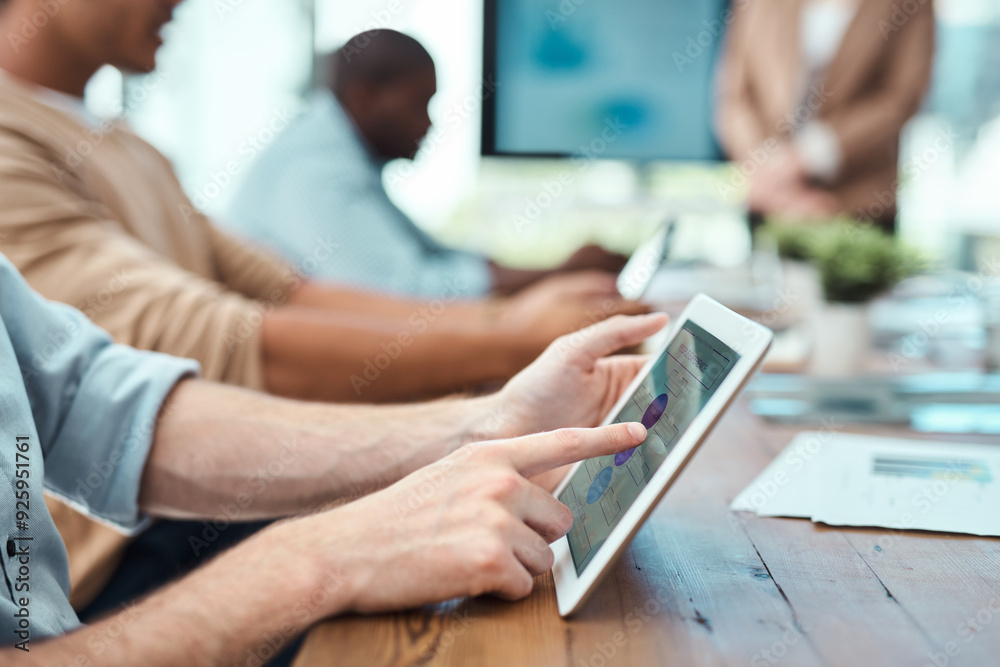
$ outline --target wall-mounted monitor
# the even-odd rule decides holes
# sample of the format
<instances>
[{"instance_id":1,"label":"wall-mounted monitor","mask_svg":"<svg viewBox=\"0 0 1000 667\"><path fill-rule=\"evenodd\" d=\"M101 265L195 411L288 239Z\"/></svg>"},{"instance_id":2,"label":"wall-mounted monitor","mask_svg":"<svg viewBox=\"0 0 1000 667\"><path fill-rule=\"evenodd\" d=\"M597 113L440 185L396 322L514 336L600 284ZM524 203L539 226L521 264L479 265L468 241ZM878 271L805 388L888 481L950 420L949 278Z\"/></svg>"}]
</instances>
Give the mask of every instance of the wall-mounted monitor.
<instances>
[{"instance_id":1,"label":"wall-mounted monitor","mask_svg":"<svg viewBox=\"0 0 1000 667\"><path fill-rule=\"evenodd\" d=\"M719 160L722 155L713 130L716 66L729 16L727 0L485 0L483 137L482 155L549 156L594 155L600 157L641 161L664 160Z\"/></svg>"}]
</instances>

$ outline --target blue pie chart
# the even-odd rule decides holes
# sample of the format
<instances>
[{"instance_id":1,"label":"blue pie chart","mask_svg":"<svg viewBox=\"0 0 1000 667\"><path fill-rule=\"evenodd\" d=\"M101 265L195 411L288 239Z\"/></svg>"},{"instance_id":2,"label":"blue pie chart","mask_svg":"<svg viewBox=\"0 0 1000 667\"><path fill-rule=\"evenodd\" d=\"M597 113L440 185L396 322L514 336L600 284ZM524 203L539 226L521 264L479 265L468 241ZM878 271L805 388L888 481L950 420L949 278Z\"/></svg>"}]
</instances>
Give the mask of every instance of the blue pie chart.
<instances>
[{"instance_id":1,"label":"blue pie chart","mask_svg":"<svg viewBox=\"0 0 1000 667\"><path fill-rule=\"evenodd\" d=\"M587 494L587 503L592 504L598 502L605 492L610 484L613 472L612 467L609 466L602 469L594 478Z\"/></svg>"}]
</instances>

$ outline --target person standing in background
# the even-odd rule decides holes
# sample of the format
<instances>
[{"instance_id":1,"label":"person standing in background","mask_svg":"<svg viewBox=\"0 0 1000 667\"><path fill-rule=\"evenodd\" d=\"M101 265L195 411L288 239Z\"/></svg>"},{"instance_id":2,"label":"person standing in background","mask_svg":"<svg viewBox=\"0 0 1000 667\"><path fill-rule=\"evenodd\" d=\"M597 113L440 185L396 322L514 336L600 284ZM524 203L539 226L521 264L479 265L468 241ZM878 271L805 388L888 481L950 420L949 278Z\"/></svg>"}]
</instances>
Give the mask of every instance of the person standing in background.
<instances>
[{"instance_id":1,"label":"person standing in background","mask_svg":"<svg viewBox=\"0 0 1000 667\"><path fill-rule=\"evenodd\" d=\"M734 161L753 163L748 207L757 216L825 218L843 214L893 230L895 226L900 134L907 121L917 112L928 88L934 51L934 9L932 0L902 6L894 0L744 0L737 2L721 64L717 130L727 156Z\"/></svg>"}]
</instances>

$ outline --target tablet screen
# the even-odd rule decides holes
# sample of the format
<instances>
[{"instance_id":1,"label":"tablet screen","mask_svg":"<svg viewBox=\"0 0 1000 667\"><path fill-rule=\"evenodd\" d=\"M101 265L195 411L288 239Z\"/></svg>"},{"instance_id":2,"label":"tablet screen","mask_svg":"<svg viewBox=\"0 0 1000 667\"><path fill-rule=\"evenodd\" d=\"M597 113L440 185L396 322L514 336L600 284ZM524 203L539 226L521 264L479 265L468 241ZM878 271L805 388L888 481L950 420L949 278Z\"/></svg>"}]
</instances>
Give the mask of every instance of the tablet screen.
<instances>
[{"instance_id":1,"label":"tablet screen","mask_svg":"<svg viewBox=\"0 0 1000 667\"><path fill-rule=\"evenodd\" d=\"M619 521L691 423L737 363L739 355L690 319L684 325L613 422L642 422L649 432L644 443L629 451L583 461L559 497L574 513L574 523L567 537L578 576L582 573Z\"/></svg>"}]
</instances>

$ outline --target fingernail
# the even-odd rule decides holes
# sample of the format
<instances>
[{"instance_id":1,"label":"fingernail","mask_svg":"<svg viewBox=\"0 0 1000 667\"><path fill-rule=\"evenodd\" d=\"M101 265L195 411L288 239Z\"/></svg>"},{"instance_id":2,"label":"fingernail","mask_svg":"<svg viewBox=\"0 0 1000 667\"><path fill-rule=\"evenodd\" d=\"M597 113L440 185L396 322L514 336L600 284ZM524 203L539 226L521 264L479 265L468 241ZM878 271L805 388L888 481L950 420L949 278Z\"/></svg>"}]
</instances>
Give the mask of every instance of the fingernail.
<instances>
[{"instance_id":1,"label":"fingernail","mask_svg":"<svg viewBox=\"0 0 1000 667\"><path fill-rule=\"evenodd\" d=\"M647 430L642 424L633 422L628 424L628 429L633 438L639 441L644 441L647 435Z\"/></svg>"}]
</instances>

